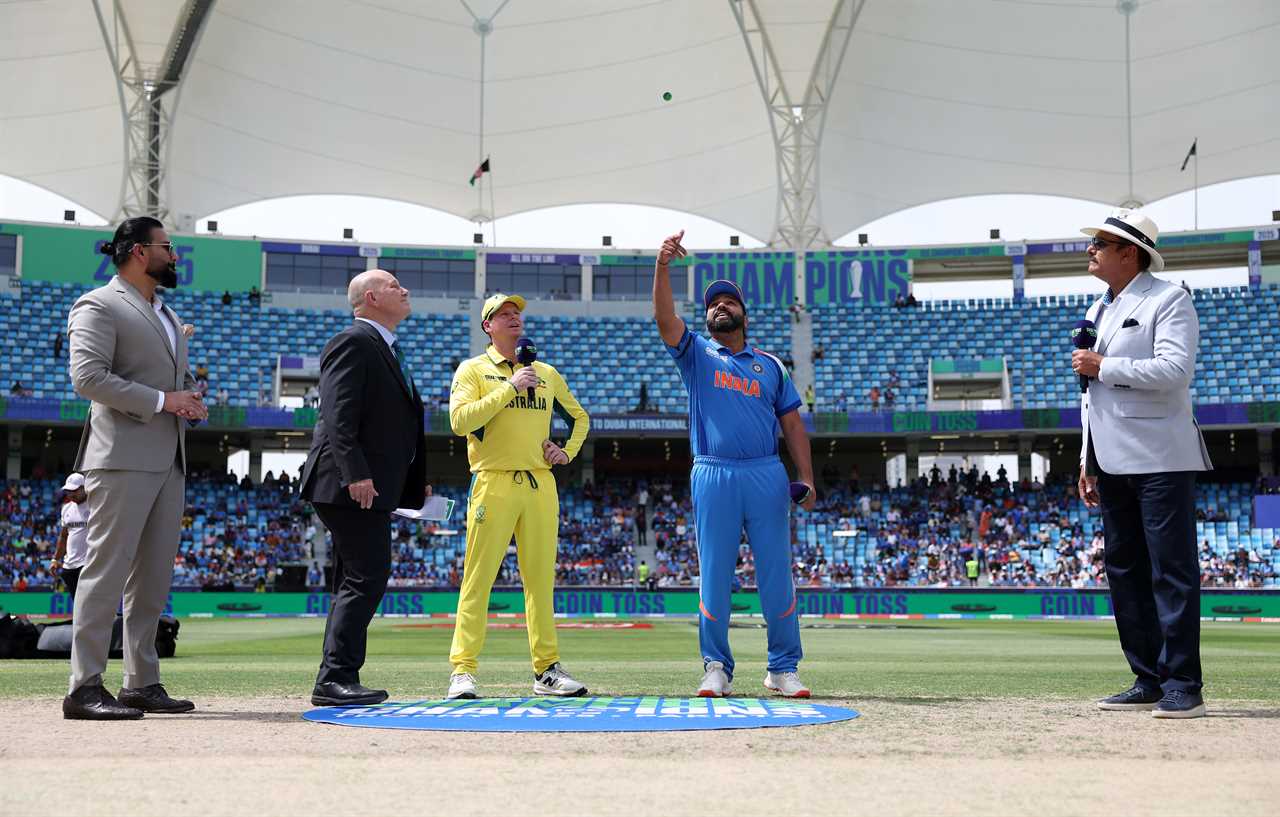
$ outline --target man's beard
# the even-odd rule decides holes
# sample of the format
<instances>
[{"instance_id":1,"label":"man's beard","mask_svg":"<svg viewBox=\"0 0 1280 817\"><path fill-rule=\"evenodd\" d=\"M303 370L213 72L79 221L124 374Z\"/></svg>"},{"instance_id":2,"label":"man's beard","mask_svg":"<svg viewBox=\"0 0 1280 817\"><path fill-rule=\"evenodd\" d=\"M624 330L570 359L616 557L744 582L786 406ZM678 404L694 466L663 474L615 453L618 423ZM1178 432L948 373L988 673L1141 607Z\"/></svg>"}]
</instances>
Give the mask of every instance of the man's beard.
<instances>
[{"instance_id":1,"label":"man's beard","mask_svg":"<svg viewBox=\"0 0 1280 817\"><path fill-rule=\"evenodd\" d=\"M160 286L169 289L173 289L177 287L178 281L176 270L176 265L172 263L167 263L162 269L158 271L147 268L147 275L157 281Z\"/></svg>"},{"instance_id":2,"label":"man's beard","mask_svg":"<svg viewBox=\"0 0 1280 817\"><path fill-rule=\"evenodd\" d=\"M718 312L712 317L707 319L706 324L708 331L714 333L730 333L742 328L744 324L744 317L731 312L727 312L722 315Z\"/></svg>"}]
</instances>

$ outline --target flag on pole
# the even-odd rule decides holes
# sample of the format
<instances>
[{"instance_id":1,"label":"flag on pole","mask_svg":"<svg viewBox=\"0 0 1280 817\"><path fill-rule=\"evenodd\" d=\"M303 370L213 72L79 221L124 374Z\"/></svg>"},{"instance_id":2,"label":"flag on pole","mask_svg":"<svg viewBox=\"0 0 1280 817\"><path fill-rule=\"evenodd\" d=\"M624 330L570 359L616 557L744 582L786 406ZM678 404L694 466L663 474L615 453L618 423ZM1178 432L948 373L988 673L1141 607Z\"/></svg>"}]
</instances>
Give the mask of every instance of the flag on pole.
<instances>
[{"instance_id":1,"label":"flag on pole","mask_svg":"<svg viewBox=\"0 0 1280 817\"><path fill-rule=\"evenodd\" d=\"M487 156L482 163L476 169L470 179L469 184L473 187L479 178L480 179L483 174L490 172L490 161Z\"/></svg>"},{"instance_id":2,"label":"flag on pole","mask_svg":"<svg viewBox=\"0 0 1280 817\"><path fill-rule=\"evenodd\" d=\"M1188 162L1193 156L1197 156L1197 146L1198 138L1192 141L1193 142L1180 168L1180 172L1185 171Z\"/></svg>"}]
</instances>

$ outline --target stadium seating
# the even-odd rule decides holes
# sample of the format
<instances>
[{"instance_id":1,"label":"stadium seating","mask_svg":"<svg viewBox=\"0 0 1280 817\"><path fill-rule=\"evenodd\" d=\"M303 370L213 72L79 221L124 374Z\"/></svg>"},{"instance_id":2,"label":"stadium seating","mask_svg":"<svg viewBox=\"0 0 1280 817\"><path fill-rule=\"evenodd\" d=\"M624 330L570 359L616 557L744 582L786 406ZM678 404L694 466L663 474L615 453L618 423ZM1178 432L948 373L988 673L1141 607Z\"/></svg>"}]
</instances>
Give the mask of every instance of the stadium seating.
<instances>
[{"instance_id":1,"label":"stadium seating","mask_svg":"<svg viewBox=\"0 0 1280 817\"><path fill-rule=\"evenodd\" d=\"M209 403L225 388L231 406L257 406L264 392L269 395L278 355L319 356L327 339L352 321L349 311L294 310L252 305L244 294L237 295L228 306L221 303L221 293L176 291L165 298L183 321L197 327L188 352L192 368L202 364L209 368ZM52 356L54 334L65 329L69 309L85 288L70 284L28 283L23 288L20 300L16 294L0 293L5 331L21 343L25 353L0 359L0 381L8 383L18 380L33 390L34 398L75 398L67 371L66 350L58 360ZM464 315L414 314L401 325L399 335L405 339L408 358L423 397L430 405L446 394L453 373L450 365L468 356L469 331Z\"/></svg>"},{"instance_id":2,"label":"stadium seating","mask_svg":"<svg viewBox=\"0 0 1280 817\"><path fill-rule=\"evenodd\" d=\"M326 340L350 322L350 314L342 310L298 310L252 305L242 293L223 306L220 293L175 291L166 298L183 321L196 327L189 354L192 367L203 364L209 368L209 403L225 388L230 406L255 406L270 391L278 355L319 356ZM587 319L529 315L525 330L539 342L541 358L558 368L585 407L592 413L625 413L637 407L640 383L647 383L649 403L656 411L683 412L687 406L684 388L650 318L610 317ZM0 382L21 381L38 398L73 399L75 395L68 376L66 350L57 360L52 355L54 334L65 329L67 313L84 288L73 284L27 283L21 293L0 293L3 328L25 351L0 360ZM446 401L454 364L469 356L469 328L466 315L413 314L399 329L419 388L429 408L439 408ZM790 331L784 311L761 310L752 314L751 343L782 357L790 344ZM702 316L691 314L686 317L695 330L703 328Z\"/></svg>"},{"instance_id":3,"label":"stadium seating","mask_svg":"<svg viewBox=\"0 0 1280 817\"><path fill-rule=\"evenodd\" d=\"M1009 300L924 301L912 308L867 307L858 304L812 310L814 341L823 343L826 355L815 364L817 411L869 410L865 394L844 395L848 382L885 387L894 371L901 381L895 406L902 411L926 409L929 359L1004 355L1009 365L1014 406L1026 408L1062 407L1078 401L1074 378L1062 376L1069 328L1093 300L1087 295L1037 297L1017 304ZM587 319L563 316L529 315L526 329L539 342L541 358L556 365L590 413L625 413L637 407L640 383L646 383L650 405L661 411L680 413L688 405L678 376L648 317L604 317ZM327 338L350 321L348 312L296 310L251 305L243 294L224 307L217 293L175 291L168 299L184 321L197 326L190 353L192 364L209 366L210 402L225 388L231 405L254 406L270 387L278 354L318 356ZM1202 341L1192 393L1196 403L1257 402L1280 391L1280 335L1274 319L1280 312L1280 290L1254 294L1243 288L1215 288L1195 291ZM0 359L0 381L21 381L38 398L74 398L66 369L66 352L56 360L52 355L54 333L64 330L67 312L84 287L69 284L27 283L21 293L0 293L0 326L23 352ZM433 409L446 398L453 364L469 356L469 328L466 315L414 314L400 329L421 393ZM783 358L791 349L791 323L786 310L758 308L751 313L750 344ZM702 311L695 306L684 316L692 329L705 331ZM840 344L829 340L852 336L859 341Z\"/></svg>"},{"instance_id":4,"label":"stadium seating","mask_svg":"<svg viewBox=\"0 0 1280 817\"><path fill-rule=\"evenodd\" d=\"M1068 330L1084 313L1095 297L1079 294L1033 298L1017 304L1009 299L987 299L924 301L911 308L866 307L860 304L814 308L814 339L852 337L857 340L844 345L828 344L826 357L816 364L817 410L836 411L847 382L863 383L863 394L846 395L850 410L870 411L865 390L877 384L882 390L895 370L901 380L895 407L900 410L925 410L928 400L927 388L930 358L1005 357L1010 371L1013 405L1022 408L1055 408L1078 403L1075 378L1063 375L1070 350ZM1280 390L1280 330L1275 319L1280 312L1280 292L1269 290L1255 294L1244 288L1214 288L1195 291L1195 302L1202 330L1192 397L1197 404L1258 401Z\"/></svg>"}]
</instances>

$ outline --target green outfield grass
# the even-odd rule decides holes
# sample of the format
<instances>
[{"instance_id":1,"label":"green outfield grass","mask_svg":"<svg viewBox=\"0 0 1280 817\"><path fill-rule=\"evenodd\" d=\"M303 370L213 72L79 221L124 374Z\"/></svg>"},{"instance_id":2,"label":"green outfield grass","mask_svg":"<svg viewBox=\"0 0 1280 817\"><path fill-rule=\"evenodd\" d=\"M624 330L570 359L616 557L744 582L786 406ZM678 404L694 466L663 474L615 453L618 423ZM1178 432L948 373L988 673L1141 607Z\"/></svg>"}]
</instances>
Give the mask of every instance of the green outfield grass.
<instances>
[{"instance_id":1,"label":"green outfield grass","mask_svg":"<svg viewBox=\"0 0 1280 817\"><path fill-rule=\"evenodd\" d=\"M873 625L858 629L805 629L802 677L818 696L856 700L937 700L978 698L1087 699L1114 693L1132 681L1110 622L957 621L904 623L892 627ZM190 697L221 695L261 697L306 695L313 684L324 622L318 619L183 619L176 658L162 661L163 680L172 693ZM598 695L691 695L700 677L696 627L688 621L655 621L651 630L560 630L562 662ZM1241 700L1280 703L1280 628L1271 625L1206 623L1202 629L1207 698L1211 701ZM388 688L395 700L442 697L450 670L446 660L452 630L405 627L425 621L384 618L373 624L363 682ZM524 630L491 630L478 674L484 694L530 695L531 673ZM0 698L60 696L66 687L67 660L0 661ZM738 665L734 691L740 695L764 694L760 686L765 666L765 637L763 629L734 628L732 640ZM113 661L108 671L107 686L119 685L121 662Z\"/></svg>"}]
</instances>

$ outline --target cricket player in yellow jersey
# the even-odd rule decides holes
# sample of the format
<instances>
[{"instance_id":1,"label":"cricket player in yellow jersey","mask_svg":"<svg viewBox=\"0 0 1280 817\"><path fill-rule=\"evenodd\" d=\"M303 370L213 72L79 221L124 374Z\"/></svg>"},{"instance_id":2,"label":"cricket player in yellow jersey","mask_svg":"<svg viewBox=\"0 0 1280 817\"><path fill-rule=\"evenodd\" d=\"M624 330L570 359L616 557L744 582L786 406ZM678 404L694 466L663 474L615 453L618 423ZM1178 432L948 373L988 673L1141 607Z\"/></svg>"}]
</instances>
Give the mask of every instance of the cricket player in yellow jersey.
<instances>
[{"instance_id":1,"label":"cricket player in yellow jersey","mask_svg":"<svg viewBox=\"0 0 1280 817\"><path fill-rule=\"evenodd\" d=\"M527 302L521 296L496 294L485 301L481 315L482 327L492 340L485 353L462 363L454 375L450 400L450 420L453 433L467 438L467 451L473 477L469 496L464 569L450 658L453 668L447 698L477 698L475 674L486 633L490 593L514 533L525 598L525 613L537 695L574 697L587 694L587 689L560 666L553 607L553 590L557 561L559 501L551 466L567 464L579 451L587 435L590 420L556 369L540 360L527 367L518 362L517 346L523 331L522 312ZM568 422L571 432L563 450L549 439L553 410Z\"/></svg>"}]
</instances>

